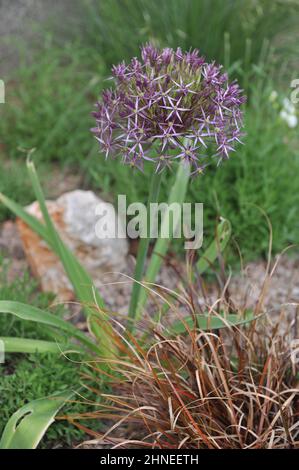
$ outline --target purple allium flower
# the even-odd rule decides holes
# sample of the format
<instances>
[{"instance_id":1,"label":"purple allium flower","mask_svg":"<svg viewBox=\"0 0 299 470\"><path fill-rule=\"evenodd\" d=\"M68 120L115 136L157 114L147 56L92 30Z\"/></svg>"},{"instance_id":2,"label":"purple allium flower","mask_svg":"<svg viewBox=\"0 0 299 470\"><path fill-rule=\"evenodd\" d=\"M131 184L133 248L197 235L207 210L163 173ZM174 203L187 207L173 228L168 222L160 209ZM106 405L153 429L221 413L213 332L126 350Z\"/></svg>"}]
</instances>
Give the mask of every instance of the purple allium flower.
<instances>
[{"instance_id":1,"label":"purple allium flower","mask_svg":"<svg viewBox=\"0 0 299 470\"><path fill-rule=\"evenodd\" d=\"M148 160L154 163L158 172L169 166L177 158L190 163L193 174L201 174L206 165L202 163L203 157L207 155L207 148L212 148L220 160L227 159L236 142L240 142L242 123L242 114L240 107L245 100L236 82L228 83L227 74L221 72L221 67L214 63L208 64L196 49L185 53L179 48L175 50L168 48L160 50L147 43L141 50L141 61L134 57L128 66L123 62L111 69L117 86L112 90L104 90L101 102L96 104L97 109L93 114L96 120L96 127L92 129L106 157L121 155L124 163L142 170L144 161Z\"/></svg>"}]
</instances>

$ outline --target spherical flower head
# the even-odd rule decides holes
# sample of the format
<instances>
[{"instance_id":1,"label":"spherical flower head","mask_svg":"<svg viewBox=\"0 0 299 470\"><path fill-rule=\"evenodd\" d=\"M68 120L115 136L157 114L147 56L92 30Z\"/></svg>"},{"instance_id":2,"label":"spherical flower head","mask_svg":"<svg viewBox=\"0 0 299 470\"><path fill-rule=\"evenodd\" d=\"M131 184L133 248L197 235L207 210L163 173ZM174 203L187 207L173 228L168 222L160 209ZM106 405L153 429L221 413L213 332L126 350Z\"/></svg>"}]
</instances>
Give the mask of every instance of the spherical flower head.
<instances>
[{"instance_id":1,"label":"spherical flower head","mask_svg":"<svg viewBox=\"0 0 299 470\"><path fill-rule=\"evenodd\" d=\"M115 85L114 90L105 90L102 95L102 101L96 104L96 110L93 114L96 121L96 127L92 129L106 158L120 155L124 163L142 170L145 161L151 161L158 172L170 166L172 162L181 159L189 163L193 174L201 174L206 164L202 164L202 159L212 152L221 161L228 158L230 153L235 150L235 143L240 142L242 123L242 113L240 108L245 99L236 82L229 83L227 75L222 72L222 67L212 63L207 63L196 48L185 53L179 48L175 50L168 48L160 50L148 43L141 48L141 61L134 57L129 64L122 63L112 68Z\"/></svg>"}]
</instances>

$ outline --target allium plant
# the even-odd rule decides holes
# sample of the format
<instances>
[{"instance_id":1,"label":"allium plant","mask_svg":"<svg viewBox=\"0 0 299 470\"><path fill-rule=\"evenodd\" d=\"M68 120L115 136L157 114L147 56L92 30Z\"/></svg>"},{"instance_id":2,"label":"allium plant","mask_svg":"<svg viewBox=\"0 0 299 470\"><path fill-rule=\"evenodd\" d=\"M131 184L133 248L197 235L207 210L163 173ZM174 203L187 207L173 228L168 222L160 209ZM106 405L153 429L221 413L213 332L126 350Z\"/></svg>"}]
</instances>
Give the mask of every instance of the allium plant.
<instances>
[{"instance_id":1,"label":"allium plant","mask_svg":"<svg viewBox=\"0 0 299 470\"><path fill-rule=\"evenodd\" d=\"M101 102L97 103L97 109L93 114L96 120L96 127L92 129L106 158L121 156L123 163L142 170L146 160L153 164L152 180L147 203L157 202L162 171L176 162L182 162L179 167L175 184L170 193L170 202L184 202L189 176L200 175L209 163L208 155L218 158L218 162L228 158L236 143L240 142L242 123L242 113L240 107L245 100L236 82L229 83L227 74L222 72L222 67L206 61L196 49L184 53L179 47L175 50L168 48L160 50L149 43L141 48L141 61L134 57L128 65L123 62L116 66L112 70L116 86L103 92ZM140 282L143 276L144 266L150 238L141 238L134 277L135 281L133 288L129 316L135 317L141 290ZM167 249L167 241L159 237L146 276L146 281L153 282L158 271L161 260Z\"/></svg>"}]
</instances>

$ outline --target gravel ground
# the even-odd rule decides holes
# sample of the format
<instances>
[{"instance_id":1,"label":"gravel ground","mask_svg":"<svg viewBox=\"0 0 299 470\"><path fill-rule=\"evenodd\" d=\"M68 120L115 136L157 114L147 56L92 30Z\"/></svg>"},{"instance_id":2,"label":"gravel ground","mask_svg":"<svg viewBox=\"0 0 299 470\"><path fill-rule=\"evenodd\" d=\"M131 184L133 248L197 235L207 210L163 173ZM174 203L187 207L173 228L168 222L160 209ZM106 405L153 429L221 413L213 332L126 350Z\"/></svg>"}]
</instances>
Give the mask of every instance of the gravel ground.
<instances>
[{"instance_id":1,"label":"gravel ground","mask_svg":"<svg viewBox=\"0 0 299 470\"><path fill-rule=\"evenodd\" d=\"M128 260L126 271L119 273L107 273L105 277L98 280L94 280L96 285L104 299L108 308L121 315L126 315L130 297L132 285L131 279L134 269L134 257L130 253ZM8 270L8 279L13 280L16 276L20 276L23 272L29 268L16 225L13 221L8 221L3 223L0 229L0 253L10 260L10 267ZM161 273L158 277L157 284L160 284L170 289L176 288L177 281L172 268L166 266L162 268Z\"/></svg>"}]
</instances>

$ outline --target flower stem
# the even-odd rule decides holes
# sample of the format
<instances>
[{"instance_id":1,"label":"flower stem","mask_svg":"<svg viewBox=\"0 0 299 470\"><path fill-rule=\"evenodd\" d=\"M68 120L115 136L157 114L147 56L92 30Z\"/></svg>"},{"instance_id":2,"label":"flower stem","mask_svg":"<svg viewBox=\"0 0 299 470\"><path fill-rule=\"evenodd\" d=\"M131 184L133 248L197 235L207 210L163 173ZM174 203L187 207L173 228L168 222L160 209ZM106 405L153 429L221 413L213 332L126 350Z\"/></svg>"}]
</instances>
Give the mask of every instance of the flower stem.
<instances>
[{"instance_id":1,"label":"flower stem","mask_svg":"<svg viewBox=\"0 0 299 470\"><path fill-rule=\"evenodd\" d=\"M134 274L134 280L130 302L129 311L129 318L133 320L136 316L138 302L141 290L142 287L140 283L142 279L144 272L144 267L147 255L150 242L150 237L146 235L141 238L138 249L136 264ZM153 203L158 202L162 172L158 173L153 172L151 179L149 194L147 205L147 222L146 226L148 231L150 227L150 204Z\"/></svg>"},{"instance_id":2,"label":"flower stem","mask_svg":"<svg viewBox=\"0 0 299 470\"><path fill-rule=\"evenodd\" d=\"M176 203L183 204L187 191L190 174L190 165L185 162L181 162L178 168L175 181L170 192L168 202L168 208L163 216L161 229L159 238L157 239L152 256L145 275L145 279L147 283L153 283L158 273L168 248L171 234L168 238L164 238L160 235L166 232L170 223L171 215L171 204ZM148 295L148 289L143 288L140 293L135 314L136 319L140 318L143 309L146 303ZM173 227L173 232L175 231L175 227Z\"/></svg>"}]
</instances>

